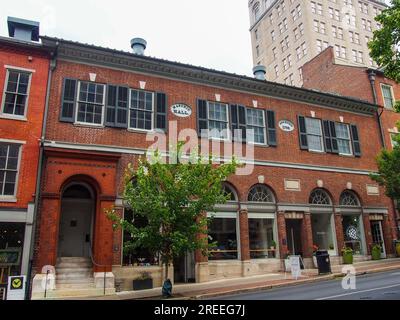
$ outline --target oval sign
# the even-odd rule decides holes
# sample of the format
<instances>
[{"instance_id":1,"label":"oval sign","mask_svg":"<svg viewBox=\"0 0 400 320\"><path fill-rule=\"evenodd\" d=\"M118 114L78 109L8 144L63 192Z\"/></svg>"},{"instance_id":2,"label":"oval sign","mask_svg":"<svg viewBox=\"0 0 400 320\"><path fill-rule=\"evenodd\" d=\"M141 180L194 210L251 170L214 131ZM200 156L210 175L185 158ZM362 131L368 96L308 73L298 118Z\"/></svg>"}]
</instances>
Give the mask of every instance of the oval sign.
<instances>
[{"instance_id":1,"label":"oval sign","mask_svg":"<svg viewBox=\"0 0 400 320\"><path fill-rule=\"evenodd\" d=\"M183 118L190 117L192 113L192 111L191 107L185 104L175 104L171 106L171 110L173 114L179 117Z\"/></svg>"},{"instance_id":2,"label":"oval sign","mask_svg":"<svg viewBox=\"0 0 400 320\"><path fill-rule=\"evenodd\" d=\"M281 120L279 123L279 125L280 129L286 132L292 132L294 129L294 125L291 121L287 120Z\"/></svg>"}]
</instances>

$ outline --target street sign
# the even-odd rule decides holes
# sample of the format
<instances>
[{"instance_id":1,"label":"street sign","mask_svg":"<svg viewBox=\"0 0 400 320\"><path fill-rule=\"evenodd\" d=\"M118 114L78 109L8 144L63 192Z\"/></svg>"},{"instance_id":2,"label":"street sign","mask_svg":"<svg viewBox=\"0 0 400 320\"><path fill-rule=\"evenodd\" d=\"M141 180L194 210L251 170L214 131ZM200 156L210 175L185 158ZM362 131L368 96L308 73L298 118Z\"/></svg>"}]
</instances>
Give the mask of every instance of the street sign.
<instances>
[{"instance_id":1,"label":"street sign","mask_svg":"<svg viewBox=\"0 0 400 320\"><path fill-rule=\"evenodd\" d=\"M25 296L26 276L12 276L8 277L8 285L7 296L7 300L25 300Z\"/></svg>"},{"instance_id":2,"label":"street sign","mask_svg":"<svg viewBox=\"0 0 400 320\"><path fill-rule=\"evenodd\" d=\"M300 260L300 256L290 256L290 262L292 277L296 279L297 280L301 275L301 269Z\"/></svg>"}]
</instances>

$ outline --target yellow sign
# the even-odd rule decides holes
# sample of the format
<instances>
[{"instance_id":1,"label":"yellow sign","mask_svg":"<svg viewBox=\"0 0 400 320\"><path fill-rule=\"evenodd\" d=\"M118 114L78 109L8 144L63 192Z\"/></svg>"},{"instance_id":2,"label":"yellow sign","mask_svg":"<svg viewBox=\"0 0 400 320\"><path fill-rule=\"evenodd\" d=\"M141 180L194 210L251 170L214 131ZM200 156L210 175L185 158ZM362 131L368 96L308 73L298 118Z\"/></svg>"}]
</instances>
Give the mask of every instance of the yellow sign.
<instances>
[{"instance_id":1,"label":"yellow sign","mask_svg":"<svg viewBox=\"0 0 400 320\"><path fill-rule=\"evenodd\" d=\"M12 282L11 283L11 289L17 290L22 288L23 284L23 279L22 277L20 278L13 278Z\"/></svg>"}]
</instances>

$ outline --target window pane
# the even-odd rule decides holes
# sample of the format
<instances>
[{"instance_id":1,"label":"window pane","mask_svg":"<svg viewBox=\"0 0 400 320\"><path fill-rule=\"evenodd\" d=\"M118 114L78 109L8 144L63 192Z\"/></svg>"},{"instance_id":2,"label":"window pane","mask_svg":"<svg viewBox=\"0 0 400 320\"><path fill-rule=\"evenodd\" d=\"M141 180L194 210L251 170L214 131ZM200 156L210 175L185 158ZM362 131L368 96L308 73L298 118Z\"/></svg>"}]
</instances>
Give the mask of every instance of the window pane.
<instances>
[{"instance_id":1,"label":"window pane","mask_svg":"<svg viewBox=\"0 0 400 320\"><path fill-rule=\"evenodd\" d=\"M309 150L318 151L323 151L322 141L320 136L308 135L308 140Z\"/></svg>"},{"instance_id":2,"label":"window pane","mask_svg":"<svg viewBox=\"0 0 400 320\"><path fill-rule=\"evenodd\" d=\"M275 221L272 219L255 219L251 218L248 220L249 228L250 254L251 259L266 258L275 258L275 247L276 245L274 241L273 222Z\"/></svg>"},{"instance_id":3,"label":"window pane","mask_svg":"<svg viewBox=\"0 0 400 320\"><path fill-rule=\"evenodd\" d=\"M363 254L361 239L360 217L357 213L357 215L343 215L342 220L344 239L345 246L354 250L354 254Z\"/></svg>"},{"instance_id":4,"label":"window pane","mask_svg":"<svg viewBox=\"0 0 400 320\"><path fill-rule=\"evenodd\" d=\"M348 125L340 123L335 123L336 131L337 138L348 139L349 139L349 134Z\"/></svg>"},{"instance_id":5,"label":"window pane","mask_svg":"<svg viewBox=\"0 0 400 320\"><path fill-rule=\"evenodd\" d=\"M320 120L316 119L306 118L306 129L308 134L321 135L321 124Z\"/></svg>"},{"instance_id":6,"label":"window pane","mask_svg":"<svg viewBox=\"0 0 400 320\"><path fill-rule=\"evenodd\" d=\"M209 228L209 241L212 243L216 242L216 247L211 250L210 260L230 260L238 258L237 243L236 222L236 218L213 218Z\"/></svg>"}]
</instances>

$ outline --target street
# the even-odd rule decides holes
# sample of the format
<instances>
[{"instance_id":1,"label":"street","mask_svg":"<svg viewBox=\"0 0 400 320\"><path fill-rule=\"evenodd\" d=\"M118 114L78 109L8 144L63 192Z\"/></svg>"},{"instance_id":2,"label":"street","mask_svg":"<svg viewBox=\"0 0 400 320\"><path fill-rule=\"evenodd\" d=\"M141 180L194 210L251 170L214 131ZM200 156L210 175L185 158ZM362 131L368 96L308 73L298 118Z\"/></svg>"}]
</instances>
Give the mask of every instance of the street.
<instances>
[{"instance_id":1,"label":"street","mask_svg":"<svg viewBox=\"0 0 400 320\"><path fill-rule=\"evenodd\" d=\"M356 290L344 290L342 287L342 277L334 280L318 282L314 284L310 284L260 291L252 293L246 293L215 298L219 300L400 300L400 270L366 275L356 276Z\"/></svg>"}]
</instances>

